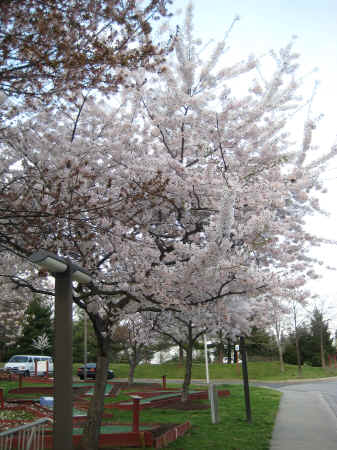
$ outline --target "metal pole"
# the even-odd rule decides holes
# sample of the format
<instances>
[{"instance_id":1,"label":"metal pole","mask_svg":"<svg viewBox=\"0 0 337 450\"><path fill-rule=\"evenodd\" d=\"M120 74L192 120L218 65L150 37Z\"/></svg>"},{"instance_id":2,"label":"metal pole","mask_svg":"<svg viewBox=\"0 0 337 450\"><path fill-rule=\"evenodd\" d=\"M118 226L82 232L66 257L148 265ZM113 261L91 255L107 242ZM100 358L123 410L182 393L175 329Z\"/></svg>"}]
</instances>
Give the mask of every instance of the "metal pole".
<instances>
[{"instance_id":1,"label":"metal pole","mask_svg":"<svg viewBox=\"0 0 337 450\"><path fill-rule=\"evenodd\" d=\"M216 386L215 384L211 383L208 388L208 392L209 398L211 405L211 414L212 424L216 424L219 423L219 419L218 400L218 395L217 391Z\"/></svg>"},{"instance_id":2,"label":"metal pole","mask_svg":"<svg viewBox=\"0 0 337 450\"><path fill-rule=\"evenodd\" d=\"M83 373L84 377L84 382L87 378L87 315L85 311L84 312L84 369Z\"/></svg>"},{"instance_id":3,"label":"metal pole","mask_svg":"<svg viewBox=\"0 0 337 450\"><path fill-rule=\"evenodd\" d=\"M252 424L251 409L250 402L249 383L248 376L247 361L245 345L244 337L240 337L240 347L242 362L242 370L244 386L245 400L246 413L247 421Z\"/></svg>"},{"instance_id":4,"label":"metal pole","mask_svg":"<svg viewBox=\"0 0 337 450\"><path fill-rule=\"evenodd\" d=\"M206 376L206 381L208 385L209 383L209 376L208 359L207 342L206 334L204 332L203 338L204 336L204 346L205 358Z\"/></svg>"},{"instance_id":5,"label":"metal pole","mask_svg":"<svg viewBox=\"0 0 337 450\"><path fill-rule=\"evenodd\" d=\"M73 407L72 402L72 288L71 273L68 268L66 272L54 274L55 278L55 366L54 389L54 415L53 450L72 450L72 411Z\"/></svg>"}]
</instances>

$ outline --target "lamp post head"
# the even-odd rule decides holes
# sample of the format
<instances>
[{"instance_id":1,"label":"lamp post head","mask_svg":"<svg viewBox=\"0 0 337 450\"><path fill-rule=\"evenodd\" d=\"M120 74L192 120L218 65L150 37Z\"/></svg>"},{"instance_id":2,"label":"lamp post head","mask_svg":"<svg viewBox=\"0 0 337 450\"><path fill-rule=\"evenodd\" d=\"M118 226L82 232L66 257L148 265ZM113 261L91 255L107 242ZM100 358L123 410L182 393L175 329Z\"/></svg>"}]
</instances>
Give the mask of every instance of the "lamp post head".
<instances>
[{"instance_id":1,"label":"lamp post head","mask_svg":"<svg viewBox=\"0 0 337 450\"><path fill-rule=\"evenodd\" d=\"M92 280L90 273L85 269L72 262L69 262L69 266L71 271L72 271L72 279L77 282L81 284L89 284L93 281Z\"/></svg>"},{"instance_id":2,"label":"lamp post head","mask_svg":"<svg viewBox=\"0 0 337 450\"><path fill-rule=\"evenodd\" d=\"M32 254L29 260L35 264L36 264L45 269L51 273L63 273L68 269L68 265L63 259L52 253L44 250L39 250Z\"/></svg>"},{"instance_id":3,"label":"lamp post head","mask_svg":"<svg viewBox=\"0 0 337 450\"><path fill-rule=\"evenodd\" d=\"M65 272L69 269L71 273L72 280L74 280L81 284L90 284L92 280L89 272L88 271L67 259L62 258L55 254L42 249L41 249L31 255L30 261L36 264L45 269L52 274L61 273Z\"/></svg>"}]
</instances>

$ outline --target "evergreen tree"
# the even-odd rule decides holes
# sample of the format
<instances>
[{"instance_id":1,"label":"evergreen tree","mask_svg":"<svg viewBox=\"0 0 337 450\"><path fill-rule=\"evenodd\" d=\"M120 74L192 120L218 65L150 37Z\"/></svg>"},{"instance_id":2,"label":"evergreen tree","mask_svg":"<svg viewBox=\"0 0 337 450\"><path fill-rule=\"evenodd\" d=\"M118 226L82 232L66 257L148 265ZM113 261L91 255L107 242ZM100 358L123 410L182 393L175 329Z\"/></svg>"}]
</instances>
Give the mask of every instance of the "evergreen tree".
<instances>
[{"instance_id":1,"label":"evergreen tree","mask_svg":"<svg viewBox=\"0 0 337 450\"><path fill-rule=\"evenodd\" d=\"M328 322L324 319L322 311L315 307L311 320L310 325L310 343L312 354L312 364L315 365L326 366L326 359L328 354L334 352L333 344L333 340L330 333L328 329Z\"/></svg>"},{"instance_id":2,"label":"evergreen tree","mask_svg":"<svg viewBox=\"0 0 337 450\"><path fill-rule=\"evenodd\" d=\"M35 347L33 341L44 335L48 336L49 347L45 349L43 353L48 355L52 354L53 344L54 326L52 318L52 307L38 297L34 297L25 311L22 334L16 342L16 353L25 354L37 354L41 352Z\"/></svg>"},{"instance_id":3,"label":"evergreen tree","mask_svg":"<svg viewBox=\"0 0 337 450\"><path fill-rule=\"evenodd\" d=\"M309 324L304 324L298 328L298 332L300 345L301 363L306 363L315 366L321 366L325 367L327 355L335 352L333 345L333 340L328 329L328 324L326 320L324 320L323 313L316 308L315 308ZM293 333L288 336L284 357L285 362L292 364L296 364L296 350L295 333Z\"/></svg>"},{"instance_id":4,"label":"evergreen tree","mask_svg":"<svg viewBox=\"0 0 337 450\"><path fill-rule=\"evenodd\" d=\"M81 317L73 323L73 361L83 363L84 359L84 328L85 326L83 317ZM97 342L91 321L89 319L87 322L87 362L95 362L97 355Z\"/></svg>"},{"instance_id":5,"label":"evergreen tree","mask_svg":"<svg viewBox=\"0 0 337 450\"><path fill-rule=\"evenodd\" d=\"M257 356L263 358L267 358L269 359L277 355L277 348L276 343L274 337L269 334L265 329L254 326L251 331L250 335L247 338L246 343L247 351L249 356Z\"/></svg>"},{"instance_id":6,"label":"evergreen tree","mask_svg":"<svg viewBox=\"0 0 337 450\"><path fill-rule=\"evenodd\" d=\"M284 355L284 361L289 364L298 364L297 356L296 351L296 332L297 334L300 351L300 364L308 363L311 364L312 362L312 351L310 341L311 337L310 332L310 328L304 323L297 327L297 330L290 333L286 340Z\"/></svg>"}]
</instances>

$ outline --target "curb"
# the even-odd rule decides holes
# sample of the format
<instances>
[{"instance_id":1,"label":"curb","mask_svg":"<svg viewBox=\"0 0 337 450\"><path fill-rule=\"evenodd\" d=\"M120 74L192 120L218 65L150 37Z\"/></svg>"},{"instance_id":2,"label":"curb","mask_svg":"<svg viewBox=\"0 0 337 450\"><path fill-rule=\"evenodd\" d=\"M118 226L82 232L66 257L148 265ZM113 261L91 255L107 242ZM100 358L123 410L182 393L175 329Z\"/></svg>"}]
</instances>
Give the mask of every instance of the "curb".
<instances>
[{"instance_id":1,"label":"curb","mask_svg":"<svg viewBox=\"0 0 337 450\"><path fill-rule=\"evenodd\" d=\"M333 376L333 377L297 379L287 380L269 380L249 379L249 383L270 384L270 385L274 384L278 385L283 384L298 384L311 382L330 381L337 381L337 376ZM209 381L216 384L241 384L243 383L242 379L215 379ZM134 381L135 383L145 381L149 381L161 383L163 381L159 378L154 378L150 379L146 378L135 378ZM206 379L192 379L190 383L199 384L207 384ZM183 378L179 379L167 378L166 382L177 383L183 382ZM127 380L127 378L116 378L115 381L123 381Z\"/></svg>"}]
</instances>

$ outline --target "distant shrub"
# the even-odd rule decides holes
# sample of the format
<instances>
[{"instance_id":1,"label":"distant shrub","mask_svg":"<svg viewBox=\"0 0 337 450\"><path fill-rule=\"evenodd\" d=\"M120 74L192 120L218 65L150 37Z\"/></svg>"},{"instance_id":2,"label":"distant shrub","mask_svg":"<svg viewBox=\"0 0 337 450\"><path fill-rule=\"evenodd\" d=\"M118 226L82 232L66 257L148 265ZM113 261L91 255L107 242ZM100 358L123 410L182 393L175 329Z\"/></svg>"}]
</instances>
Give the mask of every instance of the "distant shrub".
<instances>
[{"instance_id":1,"label":"distant shrub","mask_svg":"<svg viewBox=\"0 0 337 450\"><path fill-rule=\"evenodd\" d=\"M321 365L321 358L319 353L316 353L312 355L311 361L311 365L314 367L320 367Z\"/></svg>"}]
</instances>

